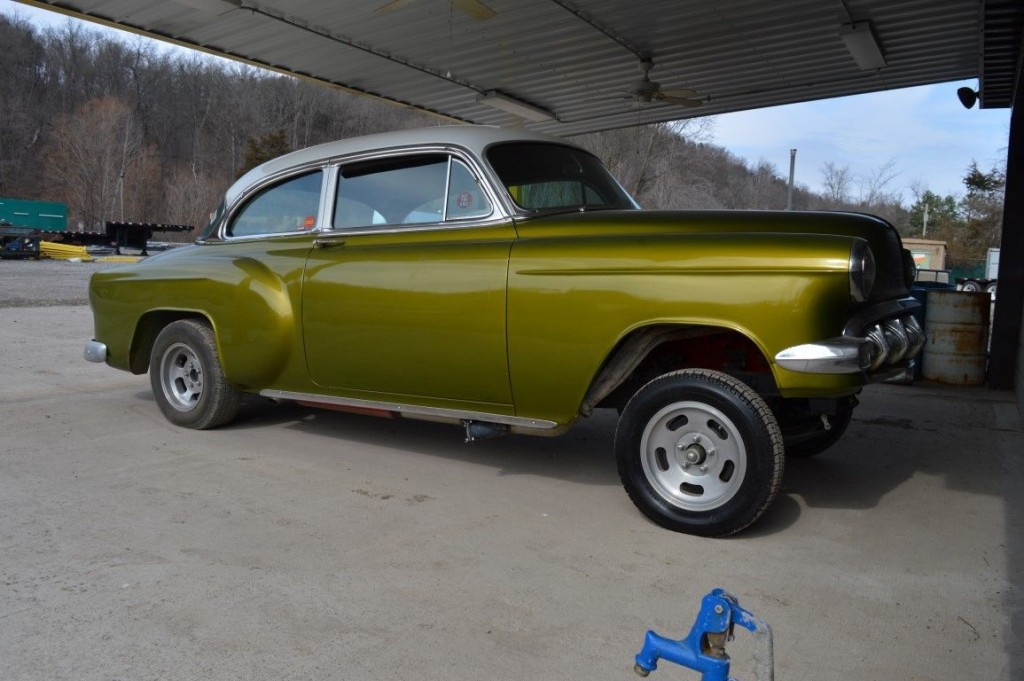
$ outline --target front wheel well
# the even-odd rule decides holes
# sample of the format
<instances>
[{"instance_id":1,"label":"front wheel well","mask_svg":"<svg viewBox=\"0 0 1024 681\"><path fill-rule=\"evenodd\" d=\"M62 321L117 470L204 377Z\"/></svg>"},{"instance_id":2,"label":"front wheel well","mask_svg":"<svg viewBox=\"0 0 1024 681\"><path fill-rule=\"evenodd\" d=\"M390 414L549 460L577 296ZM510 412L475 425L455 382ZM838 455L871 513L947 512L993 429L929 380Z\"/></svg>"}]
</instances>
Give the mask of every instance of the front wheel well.
<instances>
[{"instance_id":1,"label":"front wheel well","mask_svg":"<svg viewBox=\"0 0 1024 681\"><path fill-rule=\"evenodd\" d=\"M581 409L582 414L589 415L595 407L609 407L621 409L637 390L651 380L667 373L684 369L704 369L722 372L743 381L761 395L771 395L778 392L768 359L751 339L737 331L718 327L665 325L655 325L636 330L623 339L609 355L591 385Z\"/></svg>"},{"instance_id":2,"label":"front wheel well","mask_svg":"<svg viewBox=\"0 0 1024 681\"><path fill-rule=\"evenodd\" d=\"M194 319L209 324L209 320L203 315L197 312L177 310L158 310L145 313L138 321L133 338L129 357L130 369L133 374L144 374L148 371L151 353L155 341L160 332L167 326L176 321L188 319Z\"/></svg>"}]
</instances>

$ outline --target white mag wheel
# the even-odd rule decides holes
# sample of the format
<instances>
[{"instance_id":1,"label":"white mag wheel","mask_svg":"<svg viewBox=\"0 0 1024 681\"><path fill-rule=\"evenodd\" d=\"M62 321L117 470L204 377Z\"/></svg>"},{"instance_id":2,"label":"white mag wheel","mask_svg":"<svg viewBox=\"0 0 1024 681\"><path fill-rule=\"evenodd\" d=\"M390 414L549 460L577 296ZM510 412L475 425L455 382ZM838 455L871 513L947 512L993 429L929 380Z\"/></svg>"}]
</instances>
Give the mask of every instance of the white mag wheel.
<instances>
[{"instance_id":1,"label":"white mag wheel","mask_svg":"<svg viewBox=\"0 0 1024 681\"><path fill-rule=\"evenodd\" d=\"M691 511L704 511L718 508L734 497L746 475L747 452L739 429L723 412L702 402L685 401L668 405L652 416L644 430L640 446L643 469L648 481L660 496L676 507Z\"/></svg>"},{"instance_id":2,"label":"white mag wheel","mask_svg":"<svg viewBox=\"0 0 1024 681\"><path fill-rule=\"evenodd\" d=\"M160 386L169 405L178 411L187 412L196 408L203 393L204 371L202 363L193 348L183 343L174 343L164 351L159 361Z\"/></svg>"}]
</instances>

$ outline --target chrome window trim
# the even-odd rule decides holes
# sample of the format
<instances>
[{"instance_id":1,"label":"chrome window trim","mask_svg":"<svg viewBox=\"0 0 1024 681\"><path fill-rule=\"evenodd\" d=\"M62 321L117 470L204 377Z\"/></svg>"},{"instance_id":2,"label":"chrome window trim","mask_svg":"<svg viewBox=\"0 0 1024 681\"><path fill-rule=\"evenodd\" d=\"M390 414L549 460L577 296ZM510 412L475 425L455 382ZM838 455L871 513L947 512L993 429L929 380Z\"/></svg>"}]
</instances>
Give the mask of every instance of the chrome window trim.
<instances>
[{"instance_id":1,"label":"chrome window trim","mask_svg":"<svg viewBox=\"0 0 1024 681\"><path fill-rule=\"evenodd\" d=\"M442 229L462 229L513 222L514 218L526 216L525 212L518 210L504 191L499 191L500 183L489 164L470 149L456 144L431 143L371 150L339 156L327 156L305 162L279 170L253 183L240 192L226 208L214 233L203 239L197 239L197 243L208 244L223 242L231 243L280 238L313 232L325 236L338 234L393 233ZM408 225L387 225L382 228L351 230L335 229L332 223L338 176L343 165L371 160L430 153L440 153L449 155L449 167L453 158L462 162L471 173L491 204L491 213L487 216ZM324 173L321 193L321 211L313 229L259 235L227 236L226 229L240 208L255 194L272 185L298 175L318 170Z\"/></svg>"},{"instance_id":2,"label":"chrome window trim","mask_svg":"<svg viewBox=\"0 0 1024 681\"><path fill-rule=\"evenodd\" d=\"M489 220L485 221L469 222L460 220L456 223L423 223L412 225L389 225L378 228L362 228L346 230L336 229L319 231L316 235L316 244L324 246L337 242L344 242L347 237L382 235L388 235L425 232L462 231L486 227L500 226L502 224L513 225L511 220L501 221Z\"/></svg>"},{"instance_id":3,"label":"chrome window trim","mask_svg":"<svg viewBox=\"0 0 1024 681\"><path fill-rule=\"evenodd\" d=\"M370 233L392 234L402 232L462 228L511 222L513 215L495 193L494 180L483 171L479 161L471 151L456 145L438 145L434 144L411 147L399 147L330 158L328 162L334 174L325 191L325 205L330 209L330 219L323 220L321 235L352 235ZM338 228L333 226L335 203L341 168L347 165L380 159L429 154L444 154L448 156L448 173L446 177L444 213L447 217L447 195L450 179L452 158L461 161L471 173L491 204L491 211L489 215L475 218L455 219L426 223L398 224L385 224L374 227Z\"/></svg>"},{"instance_id":4,"label":"chrome window trim","mask_svg":"<svg viewBox=\"0 0 1024 681\"><path fill-rule=\"evenodd\" d=\"M253 184L243 192L239 196L225 211L217 230L217 239L226 242L242 242L308 234L318 231L323 219L323 206L328 167L324 162L305 164L279 172ZM320 205L320 212L317 217L317 222L312 229L302 229L279 232L239 236L227 235L227 228L237 216L239 210L245 206L253 197L265 189L270 188L274 185L302 175L311 173L317 171L321 171Z\"/></svg>"}]
</instances>

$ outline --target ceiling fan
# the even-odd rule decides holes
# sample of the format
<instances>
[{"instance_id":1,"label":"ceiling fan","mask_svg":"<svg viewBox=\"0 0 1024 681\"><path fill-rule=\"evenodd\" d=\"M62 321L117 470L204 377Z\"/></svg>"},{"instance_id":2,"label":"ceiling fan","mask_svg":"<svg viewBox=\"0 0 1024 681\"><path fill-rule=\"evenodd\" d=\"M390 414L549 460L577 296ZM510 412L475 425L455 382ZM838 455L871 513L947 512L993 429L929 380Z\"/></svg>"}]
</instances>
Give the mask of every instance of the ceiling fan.
<instances>
[{"instance_id":1,"label":"ceiling fan","mask_svg":"<svg viewBox=\"0 0 1024 681\"><path fill-rule=\"evenodd\" d=\"M670 89L662 90L659 83L650 80L649 73L654 67L653 60L646 59L641 62L640 67L643 72L642 80L638 81L631 92L631 99L638 104L649 103L653 101L661 102L689 107L698 107L705 103L705 96L693 89L687 88Z\"/></svg>"},{"instance_id":2,"label":"ceiling fan","mask_svg":"<svg viewBox=\"0 0 1024 681\"><path fill-rule=\"evenodd\" d=\"M487 19L493 16L496 12L479 0L451 0L453 8L462 12L474 19L480 20ZM387 14L393 11L401 9L418 0L393 0L373 10L378 14Z\"/></svg>"}]
</instances>

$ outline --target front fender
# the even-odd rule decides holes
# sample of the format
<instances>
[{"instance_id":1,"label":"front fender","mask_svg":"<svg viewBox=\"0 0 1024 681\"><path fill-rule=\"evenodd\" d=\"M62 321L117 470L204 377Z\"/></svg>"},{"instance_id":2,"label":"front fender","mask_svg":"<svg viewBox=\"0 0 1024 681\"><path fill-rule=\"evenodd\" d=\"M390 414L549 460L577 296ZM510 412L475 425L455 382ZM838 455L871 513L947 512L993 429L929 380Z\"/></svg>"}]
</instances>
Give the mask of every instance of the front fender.
<instances>
[{"instance_id":1,"label":"front fender","mask_svg":"<svg viewBox=\"0 0 1024 681\"><path fill-rule=\"evenodd\" d=\"M508 325L510 370L518 414L564 422L576 416L595 377L616 347L634 330L648 326L726 329L745 337L767 357L777 385L783 390L794 387L794 381L811 382L814 390L825 388L817 376L791 376L769 361L782 348L840 334L850 310L849 259L855 237L811 234L692 234L688 235L596 236L587 239L558 237L521 240L514 246L509 278Z\"/></svg>"}]
</instances>

